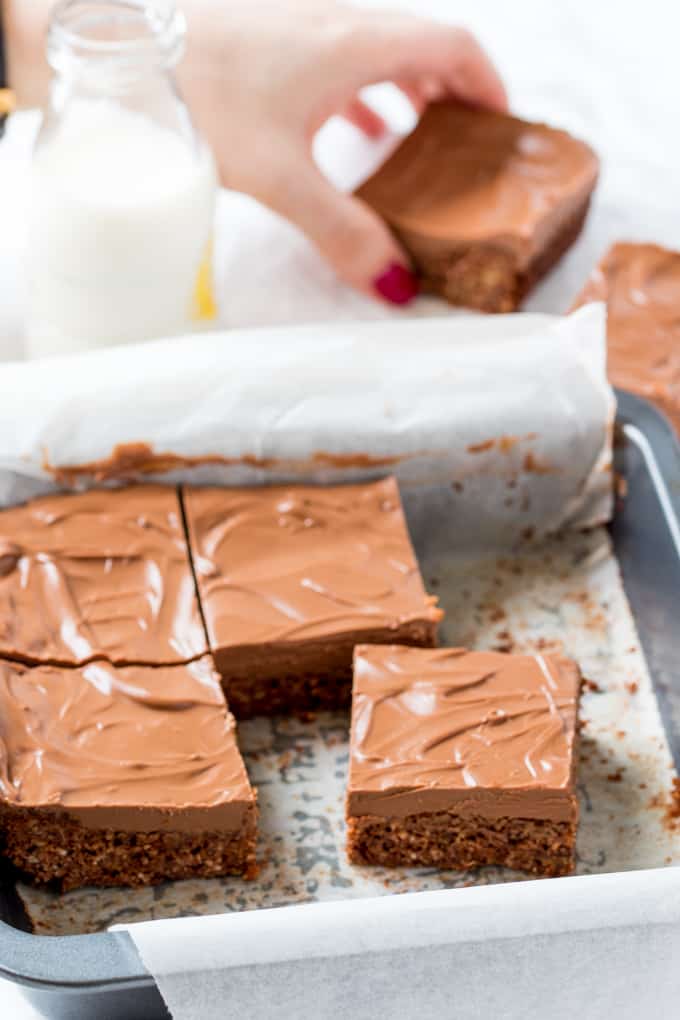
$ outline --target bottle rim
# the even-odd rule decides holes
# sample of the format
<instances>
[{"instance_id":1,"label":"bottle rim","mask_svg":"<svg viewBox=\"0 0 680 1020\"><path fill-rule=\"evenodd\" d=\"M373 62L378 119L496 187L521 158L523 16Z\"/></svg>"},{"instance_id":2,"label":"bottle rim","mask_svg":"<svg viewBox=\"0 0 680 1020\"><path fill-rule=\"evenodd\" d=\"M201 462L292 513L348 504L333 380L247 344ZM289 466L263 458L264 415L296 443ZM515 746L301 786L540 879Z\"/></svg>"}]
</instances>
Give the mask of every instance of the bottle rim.
<instances>
[{"instance_id":1,"label":"bottle rim","mask_svg":"<svg viewBox=\"0 0 680 1020\"><path fill-rule=\"evenodd\" d=\"M48 32L48 61L55 71L62 72L73 66L73 62L105 61L109 63L122 62L129 67L135 63L148 66L150 62L168 67L177 63L183 53L186 30L185 19L176 6L175 0L59 0L52 9Z\"/></svg>"}]
</instances>

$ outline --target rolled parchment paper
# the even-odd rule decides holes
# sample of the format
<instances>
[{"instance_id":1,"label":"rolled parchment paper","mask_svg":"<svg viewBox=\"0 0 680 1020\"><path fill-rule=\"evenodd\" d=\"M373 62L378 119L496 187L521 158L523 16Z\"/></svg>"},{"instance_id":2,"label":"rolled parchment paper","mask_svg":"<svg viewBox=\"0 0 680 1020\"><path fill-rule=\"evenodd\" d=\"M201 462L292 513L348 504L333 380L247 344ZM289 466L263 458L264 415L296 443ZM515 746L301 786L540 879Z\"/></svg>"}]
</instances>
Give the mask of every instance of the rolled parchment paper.
<instances>
[{"instance_id":1,"label":"rolled parchment paper","mask_svg":"<svg viewBox=\"0 0 680 1020\"><path fill-rule=\"evenodd\" d=\"M605 376L605 319L603 306L591 304L565 318L542 315L483 316L451 315L445 318L244 330L181 338L39 362L6 364L0 378L0 505L11 505L48 491L142 480L242 485L303 481L330 484L396 474L410 514L429 513L434 498L457 516L460 537L496 544L573 527L585 528L609 519L612 502L611 445L614 400ZM428 501L417 498L427 485Z\"/></svg>"}]
</instances>

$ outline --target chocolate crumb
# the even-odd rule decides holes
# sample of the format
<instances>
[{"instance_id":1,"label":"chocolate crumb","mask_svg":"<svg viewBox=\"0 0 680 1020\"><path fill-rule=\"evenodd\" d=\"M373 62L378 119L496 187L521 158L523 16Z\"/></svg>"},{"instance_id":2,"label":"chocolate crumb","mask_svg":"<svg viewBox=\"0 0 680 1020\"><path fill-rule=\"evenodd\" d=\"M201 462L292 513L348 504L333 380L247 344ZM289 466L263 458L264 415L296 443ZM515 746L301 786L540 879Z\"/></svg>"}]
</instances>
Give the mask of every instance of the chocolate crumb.
<instances>
[{"instance_id":1,"label":"chocolate crumb","mask_svg":"<svg viewBox=\"0 0 680 1020\"><path fill-rule=\"evenodd\" d=\"M474 444L467 445L467 452L471 454L476 454L488 451L494 447L496 440L493 438Z\"/></svg>"},{"instance_id":2,"label":"chocolate crumb","mask_svg":"<svg viewBox=\"0 0 680 1020\"><path fill-rule=\"evenodd\" d=\"M514 647L514 641L511 635L506 629L497 633L496 638L496 642L494 645L494 649L499 652L504 652L508 653L513 651Z\"/></svg>"},{"instance_id":3,"label":"chocolate crumb","mask_svg":"<svg viewBox=\"0 0 680 1020\"><path fill-rule=\"evenodd\" d=\"M523 470L526 472L541 475L553 473L555 469L551 467L546 463L541 462L530 450L525 456L523 462Z\"/></svg>"},{"instance_id":4,"label":"chocolate crumb","mask_svg":"<svg viewBox=\"0 0 680 1020\"><path fill-rule=\"evenodd\" d=\"M628 494L628 483L626 478L618 472L614 472L614 482L615 494L618 500L624 501Z\"/></svg>"},{"instance_id":5,"label":"chocolate crumb","mask_svg":"<svg viewBox=\"0 0 680 1020\"><path fill-rule=\"evenodd\" d=\"M680 778L674 777L672 781L672 786L670 794L670 800L667 811L667 820L674 825L680 820Z\"/></svg>"},{"instance_id":6,"label":"chocolate crumb","mask_svg":"<svg viewBox=\"0 0 680 1020\"><path fill-rule=\"evenodd\" d=\"M296 713L296 717L300 722L305 723L311 723L315 722L317 717L317 713L312 711L302 711L302 710Z\"/></svg>"}]
</instances>

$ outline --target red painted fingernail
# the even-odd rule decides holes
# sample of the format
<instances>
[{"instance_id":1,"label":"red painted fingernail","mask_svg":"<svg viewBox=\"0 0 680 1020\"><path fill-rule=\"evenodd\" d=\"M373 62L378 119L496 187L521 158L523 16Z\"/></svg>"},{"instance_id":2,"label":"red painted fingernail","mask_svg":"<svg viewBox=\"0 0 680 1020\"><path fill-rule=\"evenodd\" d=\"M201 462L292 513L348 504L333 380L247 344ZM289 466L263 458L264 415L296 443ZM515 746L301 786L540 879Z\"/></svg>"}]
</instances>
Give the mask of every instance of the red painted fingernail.
<instances>
[{"instance_id":1,"label":"red painted fingernail","mask_svg":"<svg viewBox=\"0 0 680 1020\"><path fill-rule=\"evenodd\" d=\"M419 289L418 280L412 272L401 264L395 262L390 264L384 272L373 281L373 285L378 294L395 305L404 305L409 303L417 296Z\"/></svg>"}]
</instances>

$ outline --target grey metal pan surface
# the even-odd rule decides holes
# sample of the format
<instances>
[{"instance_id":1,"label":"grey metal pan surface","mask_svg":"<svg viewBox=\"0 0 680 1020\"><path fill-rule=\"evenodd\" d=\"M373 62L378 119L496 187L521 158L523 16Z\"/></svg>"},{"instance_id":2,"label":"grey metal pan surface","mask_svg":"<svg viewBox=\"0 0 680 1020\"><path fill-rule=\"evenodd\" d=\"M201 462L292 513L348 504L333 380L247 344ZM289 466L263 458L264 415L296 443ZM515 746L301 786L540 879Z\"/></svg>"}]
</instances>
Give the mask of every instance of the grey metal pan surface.
<instances>
[{"instance_id":1,"label":"grey metal pan surface","mask_svg":"<svg viewBox=\"0 0 680 1020\"><path fill-rule=\"evenodd\" d=\"M680 599L680 446L669 423L647 401L619 391L617 424L620 439L615 452L615 469L626 485L626 496L619 501L611 532L624 583L653 679L666 732L676 767L680 772L680 629L676 615ZM33 1005L47 1016L67 1020L158 1020L169 1016L152 976L146 971L130 937L124 932L52 937L31 935L10 873L0 873L0 975L24 986Z\"/></svg>"}]
</instances>

